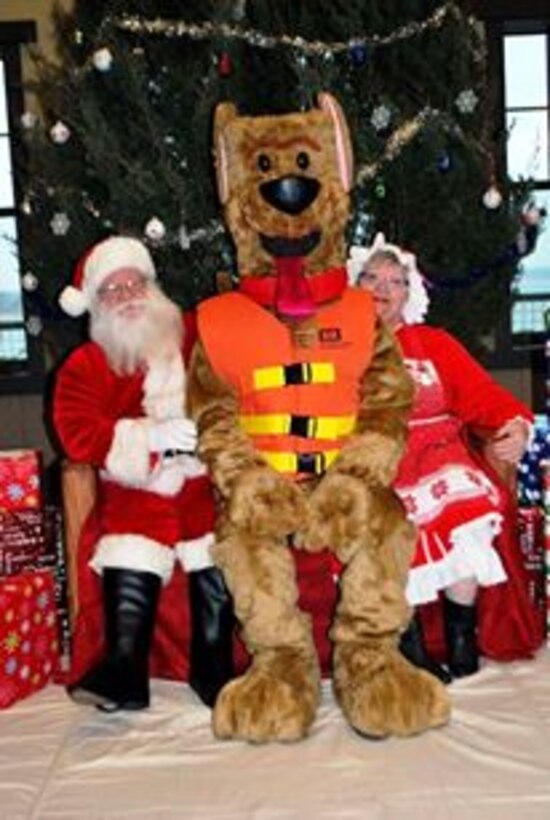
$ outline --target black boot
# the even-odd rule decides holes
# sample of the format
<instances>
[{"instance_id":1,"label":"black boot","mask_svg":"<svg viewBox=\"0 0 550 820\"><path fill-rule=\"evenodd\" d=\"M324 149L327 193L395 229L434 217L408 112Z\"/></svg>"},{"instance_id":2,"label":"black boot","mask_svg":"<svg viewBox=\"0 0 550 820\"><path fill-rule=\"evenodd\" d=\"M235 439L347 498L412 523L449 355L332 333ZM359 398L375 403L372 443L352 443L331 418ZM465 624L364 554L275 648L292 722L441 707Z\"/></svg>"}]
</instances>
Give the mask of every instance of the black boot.
<instances>
[{"instance_id":1,"label":"black boot","mask_svg":"<svg viewBox=\"0 0 550 820\"><path fill-rule=\"evenodd\" d=\"M399 647L402 654L415 666L425 670L439 679L445 684L449 684L452 680L452 676L444 667L439 664L430 656L425 647L422 626L419 615L415 613L405 632L402 634Z\"/></svg>"},{"instance_id":2,"label":"black boot","mask_svg":"<svg viewBox=\"0 0 550 820\"><path fill-rule=\"evenodd\" d=\"M476 635L476 605L462 605L445 598L444 603L444 613L445 633L449 657L449 669L454 677L464 677L476 673L479 669L479 656Z\"/></svg>"},{"instance_id":3,"label":"black boot","mask_svg":"<svg viewBox=\"0 0 550 820\"><path fill-rule=\"evenodd\" d=\"M77 683L68 688L69 694L77 702L95 705L103 711L137 710L149 707L149 656L161 583L159 576L148 572L120 569L105 569L103 573L103 600L105 623L105 639L106 653L102 661L85 674Z\"/></svg>"},{"instance_id":4,"label":"black boot","mask_svg":"<svg viewBox=\"0 0 550 820\"><path fill-rule=\"evenodd\" d=\"M189 684L207 706L213 707L220 689L234 676L233 650L234 619L232 601L220 571L216 566L190 573L189 588L192 633L191 638Z\"/></svg>"}]
</instances>

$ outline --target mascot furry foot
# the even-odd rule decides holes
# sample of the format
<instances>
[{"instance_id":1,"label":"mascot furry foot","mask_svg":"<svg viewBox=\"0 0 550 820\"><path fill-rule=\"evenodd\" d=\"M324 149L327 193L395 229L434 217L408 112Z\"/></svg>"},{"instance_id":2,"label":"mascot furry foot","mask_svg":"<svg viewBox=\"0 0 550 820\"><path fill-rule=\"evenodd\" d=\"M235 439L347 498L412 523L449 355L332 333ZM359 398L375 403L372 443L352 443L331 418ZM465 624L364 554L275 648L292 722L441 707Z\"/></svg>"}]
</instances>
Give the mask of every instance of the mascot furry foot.
<instances>
[{"instance_id":1,"label":"mascot furry foot","mask_svg":"<svg viewBox=\"0 0 550 820\"><path fill-rule=\"evenodd\" d=\"M446 689L439 680L424 671L412 666L401 654L395 646L375 647L349 644L335 648L333 690L347 720L357 732L368 737L381 738L391 735L406 736L443 725L449 720L450 706Z\"/></svg>"},{"instance_id":2,"label":"mascot furry foot","mask_svg":"<svg viewBox=\"0 0 550 820\"><path fill-rule=\"evenodd\" d=\"M279 741L297 741L306 735L314 719L319 697L319 672L314 657L287 649L279 651L266 652L256 658L251 667L244 676L227 684L218 698L213 715L214 733L220 738L239 738L254 742Z\"/></svg>"}]
</instances>

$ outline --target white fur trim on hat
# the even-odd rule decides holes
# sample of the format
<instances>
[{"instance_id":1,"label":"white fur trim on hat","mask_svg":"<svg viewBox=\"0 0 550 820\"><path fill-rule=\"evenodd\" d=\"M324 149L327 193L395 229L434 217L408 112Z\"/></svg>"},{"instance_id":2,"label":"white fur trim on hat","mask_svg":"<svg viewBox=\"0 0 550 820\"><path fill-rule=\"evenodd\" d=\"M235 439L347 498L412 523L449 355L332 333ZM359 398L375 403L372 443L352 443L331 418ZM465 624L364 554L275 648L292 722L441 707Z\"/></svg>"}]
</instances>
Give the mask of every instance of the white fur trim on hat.
<instances>
[{"instance_id":1,"label":"white fur trim on hat","mask_svg":"<svg viewBox=\"0 0 550 820\"><path fill-rule=\"evenodd\" d=\"M387 242L383 233L377 233L371 247L354 246L350 248L349 257L347 261L347 269L349 282L353 285L358 284L367 263L373 255L382 252L392 253L406 272L409 284L407 301L403 308L403 319L406 324L422 323L428 311L429 305L429 298L424 278L418 270L415 255L402 249L398 246Z\"/></svg>"},{"instance_id":2,"label":"white fur trim on hat","mask_svg":"<svg viewBox=\"0 0 550 820\"><path fill-rule=\"evenodd\" d=\"M147 279L154 279L156 275L153 260L148 250L144 244L135 238L118 236L109 238L95 246L85 261L84 270L83 290L89 294L95 293L105 279L116 270L127 267L138 269Z\"/></svg>"},{"instance_id":3,"label":"white fur trim on hat","mask_svg":"<svg viewBox=\"0 0 550 820\"><path fill-rule=\"evenodd\" d=\"M82 291L69 284L62 292L59 298L59 303L63 311L73 318L77 318L83 315L89 308L89 304L88 299Z\"/></svg>"},{"instance_id":4,"label":"white fur trim on hat","mask_svg":"<svg viewBox=\"0 0 550 820\"><path fill-rule=\"evenodd\" d=\"M64 312L75 318L81 316L89 310L93 298L104 281L110 274L122 268L135 268L146 278L152 280L156 278L156 273L153 260L146 246L134 237L113 236L106 239L96 245L84 255L77 266L73 283L64 289L59 298L59 303Z\"/></svg>"}]
</instances>

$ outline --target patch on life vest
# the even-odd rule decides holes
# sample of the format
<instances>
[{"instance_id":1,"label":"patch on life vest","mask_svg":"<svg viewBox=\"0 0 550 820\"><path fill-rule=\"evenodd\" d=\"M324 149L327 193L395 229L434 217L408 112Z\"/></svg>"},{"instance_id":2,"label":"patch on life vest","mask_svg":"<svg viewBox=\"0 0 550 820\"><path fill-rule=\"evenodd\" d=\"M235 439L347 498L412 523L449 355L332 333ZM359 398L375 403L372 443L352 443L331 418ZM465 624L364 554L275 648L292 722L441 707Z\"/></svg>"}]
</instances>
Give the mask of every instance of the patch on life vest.
<instances>
[{"instance_id":1,"label":"patch on life vest","mask_svg":"<svg viewBox=\"0 0 550 820\"><path fill-rule=\"evenodd\" d=\"M332 328L323 328L319 329L318 336L320 343L331 344L336 344L342 342L342 333L340 328L336 327Z\"/></svg>"}]
</instances>

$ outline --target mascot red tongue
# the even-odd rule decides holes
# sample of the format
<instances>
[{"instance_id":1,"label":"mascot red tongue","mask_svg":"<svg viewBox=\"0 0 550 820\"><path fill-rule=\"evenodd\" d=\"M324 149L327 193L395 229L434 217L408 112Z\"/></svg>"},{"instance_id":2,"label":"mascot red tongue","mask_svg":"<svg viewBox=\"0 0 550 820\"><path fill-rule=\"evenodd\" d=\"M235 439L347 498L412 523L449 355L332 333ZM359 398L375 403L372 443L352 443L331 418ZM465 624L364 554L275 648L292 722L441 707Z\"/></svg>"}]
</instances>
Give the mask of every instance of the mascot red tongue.
<instances>
[{"instance_id":1,"label":"mascot red tongue","mask_svg":"<svg viewBox=\"0 0 550 820\"><path fill-rule=\"evenodd\" d=\"M346 720L360 734L376 737L413 734L444 723L449 717L449 699L441 682L409 664L398 650L399 637L410 615L403 591L416 535L391 487L404 444L413 389L392 336L377 322L372 298L365 291L347 287L345 234L352 177L351 145L343 112L334 97L322 93L314 110L284 115L252 117L239 116L233 104L221 103L216 110L214 132L218 193L237 249L239 289L203 302L198 308L198 336L187 384L190 408L199 428L199 453L208 466L220 499L215 556L233 597L236 614L251 661L246 673L223 688L213 710L213 727L217 736L258 742L298 740L306 735L314 721L320 697L319 663L309 615L300 609L292 544L314 553L326 548L342 563L337 610L330 612L334 692Z\"/></svg>"},{"instance_id":2,"label":"mascot red tongue","mask_svg":"<svg viewBox=\"0 0 550 820\"><path fill-rule=\"evenodd\" d=\"M304 275L305 265L302 257L277 257L275 261L277 276L275 291L275 308L277 315L294 320L302 320L310 317L316 312L316 306L307 280Z\"/></svg>"}]
</instances>

